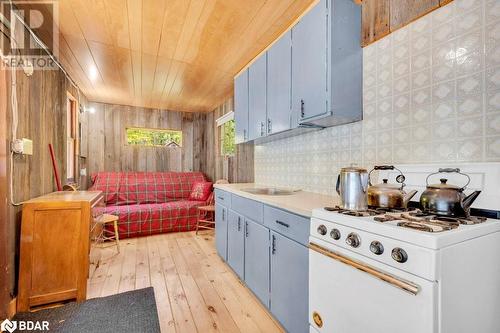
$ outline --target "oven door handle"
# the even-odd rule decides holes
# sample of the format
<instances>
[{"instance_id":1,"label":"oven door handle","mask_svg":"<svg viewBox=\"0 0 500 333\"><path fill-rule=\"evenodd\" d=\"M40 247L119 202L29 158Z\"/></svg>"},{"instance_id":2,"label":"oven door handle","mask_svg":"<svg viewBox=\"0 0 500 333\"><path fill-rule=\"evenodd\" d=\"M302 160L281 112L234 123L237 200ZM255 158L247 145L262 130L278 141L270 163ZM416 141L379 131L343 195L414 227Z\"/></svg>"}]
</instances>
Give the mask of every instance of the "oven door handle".
<instances>
[{"instance_id":1,"label":"oven door handle","mask_svg":"<svg viewBox=\"0 0 500 333\"><path fill-rule=\"evenodd\" d=\"M420 290L419 286L411 282L402 279L390 274L381 271L362 263L358 262L325 248L321 246L311 242L309 244L309 248L314 251L321 254L369 274L381 280L407 292L413 295L417 295Z\"/></svg>"}]
</instances>

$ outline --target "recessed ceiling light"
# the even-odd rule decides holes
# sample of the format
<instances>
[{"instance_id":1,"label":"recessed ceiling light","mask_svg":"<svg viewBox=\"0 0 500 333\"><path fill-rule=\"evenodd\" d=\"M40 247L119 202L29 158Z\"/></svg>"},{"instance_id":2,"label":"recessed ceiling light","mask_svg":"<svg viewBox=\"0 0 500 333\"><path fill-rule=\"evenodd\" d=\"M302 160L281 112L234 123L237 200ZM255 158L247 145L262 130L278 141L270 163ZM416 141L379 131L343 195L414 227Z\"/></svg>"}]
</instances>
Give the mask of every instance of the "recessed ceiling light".
<instances>
[{"instance_id":1,"label":"recessed ceiling light","mask_svg":"<svg viewBox=\"0 0 500 333\"><path fill-rule=\"evenodd\" d=\"M98 76L98 72L96 67L95 65L91 65L89 68L89 77L91 81L95 81L96 80Z\"/></svg>"}]
</instances>

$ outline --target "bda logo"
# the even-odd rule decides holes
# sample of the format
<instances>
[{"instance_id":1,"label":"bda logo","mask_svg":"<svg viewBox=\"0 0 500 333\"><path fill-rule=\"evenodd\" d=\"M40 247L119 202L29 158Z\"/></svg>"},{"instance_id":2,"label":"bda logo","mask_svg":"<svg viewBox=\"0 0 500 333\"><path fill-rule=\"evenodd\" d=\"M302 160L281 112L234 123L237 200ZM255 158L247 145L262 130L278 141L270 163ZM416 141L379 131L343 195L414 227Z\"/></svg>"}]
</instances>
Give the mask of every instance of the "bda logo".
<instances>
[{"instance_id":1,"label":"bda logo","mask_svg":"<svg viewBox=\"0 0 500 333\"><path fill-rule=\"evenodd\" d=\"M0 325L0 331L5 332L7 331L11 333L15 331L17 328L17 322L15 321L10 321L9 319L5 319Z\"/></svg>"}]
</instances>

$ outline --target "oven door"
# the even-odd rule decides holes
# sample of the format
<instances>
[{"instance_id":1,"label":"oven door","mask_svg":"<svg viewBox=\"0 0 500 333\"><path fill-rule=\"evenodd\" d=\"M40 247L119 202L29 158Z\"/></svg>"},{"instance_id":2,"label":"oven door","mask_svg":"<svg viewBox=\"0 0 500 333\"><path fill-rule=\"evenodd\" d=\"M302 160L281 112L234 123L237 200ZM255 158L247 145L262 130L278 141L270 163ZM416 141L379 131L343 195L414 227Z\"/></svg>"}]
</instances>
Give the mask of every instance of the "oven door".
<instances>
[{"instance_id":1,"label":"oven door","mask_svg":"<svg viewBox=\"0 0 500 333\"><path fill-rule=\"evenodd\" d=\"M345 333L364 333L368 332L399 333L437 333L437 282L432 282L401 271L320 240L314 240L310 245L309 255L310 267L309 285L310 289L310 311L309 318L311 326L320 332Z\"/></svg>"}]
</instances>

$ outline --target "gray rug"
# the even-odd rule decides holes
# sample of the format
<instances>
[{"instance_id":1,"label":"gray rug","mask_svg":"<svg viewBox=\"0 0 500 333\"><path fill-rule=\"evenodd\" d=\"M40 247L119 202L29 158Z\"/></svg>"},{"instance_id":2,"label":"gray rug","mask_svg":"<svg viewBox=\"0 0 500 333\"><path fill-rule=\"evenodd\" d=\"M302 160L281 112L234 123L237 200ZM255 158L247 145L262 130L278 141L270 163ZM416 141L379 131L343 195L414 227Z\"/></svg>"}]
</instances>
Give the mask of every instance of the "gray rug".
<instances>
[{"instance_id":1,"label":"gray rug","mask_svg":"<svg viewBox=\"0 0 500 333\"><path fill-rule=\"evenodd\" d=\"M17 313L13 320L36 321L49 321L49 330L53 332L100 332L105 333L128 332L143 332L152 333L160 332L159 320L157 314L154 292L153 287L137 290L100 298L92 299L79 304L73 302L57 308L47 309L29 313Z\"/></svg>"}]
</instances>

